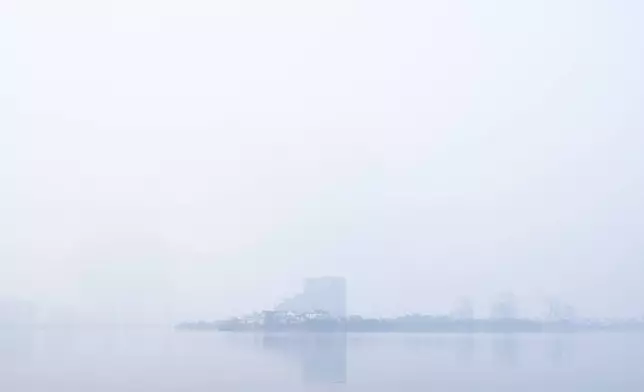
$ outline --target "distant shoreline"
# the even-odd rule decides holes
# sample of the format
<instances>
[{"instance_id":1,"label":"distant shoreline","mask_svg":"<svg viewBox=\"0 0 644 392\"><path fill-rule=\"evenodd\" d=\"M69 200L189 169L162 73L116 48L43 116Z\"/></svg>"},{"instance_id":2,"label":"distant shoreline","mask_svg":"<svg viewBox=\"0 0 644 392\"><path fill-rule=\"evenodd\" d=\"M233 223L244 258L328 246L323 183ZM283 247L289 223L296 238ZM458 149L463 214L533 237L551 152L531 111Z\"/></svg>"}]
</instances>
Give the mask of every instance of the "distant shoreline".
<instances>
[{"instance_id":1,"label":"distant shoreline","mask_svg":"<svg viewBox=\"0 0 644 392\"><path fill-rule=\"evenodd\" d=\"M377 320L344 321L336 320L309 320L305 322L290 325L281 324L273 325L237 323L229 321L219 322L190 322L176 325L175 329L179 331L191 331L243 333L348 333L356 334L367 333L402 333L425 334L560 334L601 332L606 333L644 333L644 323L637 322L602 323L544 322L529 320L475 320L471 321L451 320L441 320L410 322L401 321L396 319Z\"/></svg>"}]
</instances>

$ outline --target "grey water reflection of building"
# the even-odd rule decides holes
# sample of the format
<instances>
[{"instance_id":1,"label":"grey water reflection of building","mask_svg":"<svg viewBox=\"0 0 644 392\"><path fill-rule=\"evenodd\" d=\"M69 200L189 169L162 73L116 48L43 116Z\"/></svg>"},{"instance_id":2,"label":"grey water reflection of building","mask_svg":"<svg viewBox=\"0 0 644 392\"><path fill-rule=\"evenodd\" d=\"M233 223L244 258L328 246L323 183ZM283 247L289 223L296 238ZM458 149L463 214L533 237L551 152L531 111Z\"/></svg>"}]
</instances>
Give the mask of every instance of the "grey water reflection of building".
<instances>
[{"instance_id":1,"label":"grey water reflection of building","mask_svg":"<svg viewBox=\"0 0 644 392\"><path fill-rule=\"evenodd\" d=\"M546 356L549 361L552 365L560 365L564 363L571 358L572 344L573 335L555 335L550 337L546 345Z\"/></svg>"},{"instance_id":2,"label":"grey water reflection of building","mask_svg":"<svg viewBox=\"0 0 644 392\"><path fill-rule=\"evenodd\" d=\"M493 342L493 349L496 357L500 363L510 366L516 366L519 360L520 344L520 338L510 334L496 336Z\"/></svg>"},{"instance_id":3,"label":"grey water reflection of building","mask_svg":"<svg viewBox=\"0 0 644 392\"><path fill-rule=\"evenodd\" d=\"M18 391L17 384L22 376L27 373L33 364L34 345L34 334L32 330L15 328L0 327L0 391Z\"/></svg>"},{"instance_id":4,"label":"grey water reflection of building","mask_svg":"<svg viewBox=\"0 0 644 392\"><path fill-rule=\"evenodd\" d=\"M263 348L268 351L282 354L301 365L302 379L305 383L316 384L347 383L347 335L342 333L300 334L280 333L272 334L268 333L263 336Z\"/></svg>"},{"instance_id":5,"label":"grey water reflection of building","mask_svg":"<svg viewBox=\"0 0 644 392\"><path fill-rule=\"evenodd\" d=\"M31 302L13 299L0 298L0 375L4 372L28 363L31 359L34 343L34 328L33 330L36 314L36 307ZM1 381L7 378L0 377L0 386L3 385Z\"/></svg>"},{"instance_id":6,"label":"grey water reflection of building","mask_svg":"<svg viewBox=\"0 0 644 392\"><path fill-rule=\"evenodd\" d=\"M476 343L474 338L470 335L465 335L460 337L455 341L456 357L458 362L464 364L472 362L476 349Z\"/></svg>"}]
</instances>

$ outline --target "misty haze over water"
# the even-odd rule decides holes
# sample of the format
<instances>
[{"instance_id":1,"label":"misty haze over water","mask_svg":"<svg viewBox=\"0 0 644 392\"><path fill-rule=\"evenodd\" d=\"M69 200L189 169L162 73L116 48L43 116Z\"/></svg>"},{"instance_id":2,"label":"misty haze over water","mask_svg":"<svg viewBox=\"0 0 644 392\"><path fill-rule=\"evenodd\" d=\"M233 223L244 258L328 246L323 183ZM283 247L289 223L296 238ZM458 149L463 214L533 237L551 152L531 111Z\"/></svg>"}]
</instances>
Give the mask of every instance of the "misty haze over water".
<instances>
[{"instance_id":1,"label":"misty haze over water","mask_svg":"<svg viewBox=\"0 0 644 392\"><path fill-rule=\"evenodd\" d=\"M520 301L523 316L541 316L544 299L554 297L575 305L579 314L591 317L631 317L644 315L642 249L644 182L642 116L644 55L641 1L554 1L526 2L335 0L319 2L283 0L160 1L140 0L81 1L7 0L0 5L0 171L0 297L33 302L43 322L174 323L185 319L218 318L271 307L294 291L306 276L338 275L351 281L348 312L374 316L449 312L460 297L470 297L479 316L486 313L498 292L513 292Z\"/></svg>"}]
</instances>

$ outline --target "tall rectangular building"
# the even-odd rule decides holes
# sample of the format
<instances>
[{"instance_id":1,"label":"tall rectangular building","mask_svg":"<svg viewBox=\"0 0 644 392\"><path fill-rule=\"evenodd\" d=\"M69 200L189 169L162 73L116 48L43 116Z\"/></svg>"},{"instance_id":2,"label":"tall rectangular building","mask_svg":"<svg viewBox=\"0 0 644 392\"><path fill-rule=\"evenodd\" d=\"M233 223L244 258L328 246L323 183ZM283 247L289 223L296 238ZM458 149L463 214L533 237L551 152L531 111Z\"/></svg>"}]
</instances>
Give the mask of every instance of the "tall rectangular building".
<instances>
[{"instance_id":1,"label":"tall rectangular building","mask_svg":"<svg viewBox=\"0 0 644 392\"><path fill-rule=\"evenodd\" d=\"M340 318L346 317L347 289L347 284L345 279L341 277L321 277L319 278L310 278L305 280L302 292L294 296L283 301L275 307L275 311L301 313L305 313L319 311L327 312L330 316Z\"/></svg>"},{"instance_id":2,"label":"tall rectangular building","mask_svg":"<svg viewBox=\"0 0 644 392\"><path fill-rule=\"evenodd\" d=\"M346 279L341 277L322 277L318 278L310 278L305 280L303 296L305 297L309 307L313 310L319 310L327 312L334 317L346 318L347 286Z\"/></svg>"}]
</instances>

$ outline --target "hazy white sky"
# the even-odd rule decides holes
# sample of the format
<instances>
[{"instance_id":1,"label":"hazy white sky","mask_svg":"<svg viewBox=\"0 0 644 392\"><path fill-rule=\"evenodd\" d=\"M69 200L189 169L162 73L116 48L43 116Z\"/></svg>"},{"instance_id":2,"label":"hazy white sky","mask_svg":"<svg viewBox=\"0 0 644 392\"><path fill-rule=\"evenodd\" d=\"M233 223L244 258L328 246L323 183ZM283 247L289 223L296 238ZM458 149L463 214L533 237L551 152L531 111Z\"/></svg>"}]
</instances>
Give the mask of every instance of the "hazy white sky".
<instances>
[{"instance_id":1,"label":"hazy white sky","mask_svg":"<svg viewBox=\"0 0 644 392\"><path fill-rule=\"evenodd\" d=\"M349 278L351 311L373 314L447 311L460 296L471 296L479 314L485 314L496 293L511 291L534 313L544 297L557 296L576 304L580 313L592 315L644 315L643 177L644 105L644 7L638 1L445 1L147 0L86 1L4 0L0 1L0 172L1 178L0 295L34 300L54 314L82 313L82 318L123 315L130 320L218 316L264 308L299 288L301 277L339 273Z\"/></svg>"}]
</instances>

